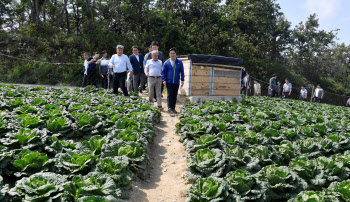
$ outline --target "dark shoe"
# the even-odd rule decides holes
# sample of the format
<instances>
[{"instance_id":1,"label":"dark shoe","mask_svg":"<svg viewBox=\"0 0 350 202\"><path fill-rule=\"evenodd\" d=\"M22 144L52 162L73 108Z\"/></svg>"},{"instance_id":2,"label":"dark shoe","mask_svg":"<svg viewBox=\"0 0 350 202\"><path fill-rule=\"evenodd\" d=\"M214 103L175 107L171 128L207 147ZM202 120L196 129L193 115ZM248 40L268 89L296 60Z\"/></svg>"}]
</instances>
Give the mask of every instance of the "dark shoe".
<instances>
[{"instance_id":1,"label":"dark shoe","mask_svg":"<svg viewBox=\"0 0 350 202\"><path fill-rule=\"evenodd\" d=\"M155 100L154 98L154 102L157 102L156 98Z\"/></svg>"},{"instance_id":2,"label":"dark shoe","mask_svg":"<svg viewBox=\"0 0 350 202\"><path fill-rule=\"evenodd\" d=\"M163 95L160 96L163 98Z\"/></svg>"},{"instance_id":3,"label":"dark shoe","mask_svg":"<svg viewBox=\"0 0 350 202\"><path fill-rule=\"evenodd\" d=\"M173 110L169 108L167 112L170 113L174 112L173 111Z\"/></svg>"},{"instance_id":4,"label":"dark shoe","mask_svg":"<svg viewBox=\"0 0 350 202\"><path fill-rule=\"evenodd\" d=\"M163 109L163 107L162 106L158 106L158 108L161 112Z\"/></svg>"},{"instance_id":5,"label":"dark shoe","mask_svg":"<svg viewBox=\"0 0 350 202\"><path fill-rule=\"evenodd\" d=\"M178 112L174 109L172 109L172 111L174 114L178 114Z\"/></svg>"}]
</instances>

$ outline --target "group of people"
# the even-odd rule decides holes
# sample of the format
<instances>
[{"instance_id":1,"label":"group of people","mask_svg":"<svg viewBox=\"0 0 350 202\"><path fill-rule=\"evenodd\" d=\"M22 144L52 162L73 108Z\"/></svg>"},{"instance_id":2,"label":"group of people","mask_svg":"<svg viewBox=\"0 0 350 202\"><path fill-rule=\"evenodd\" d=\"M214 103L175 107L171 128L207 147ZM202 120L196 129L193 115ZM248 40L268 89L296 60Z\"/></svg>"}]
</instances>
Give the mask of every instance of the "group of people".
<instances>
[{"instance_id":1,"label":"group of people","mask_svg":"<svg viewBox=\"0 0 350 202\"><path fill-rule=\"evenodd\" d=\"M277 81L277 76L275 73L271 78L269 82L268 91L268 96L271 97L276 97L289 99L291 96L293 87L288 78L285 78L285 84L284 82L283 86L281 81ZM251 79L248 72L243 67L242 72L241 93L242 94L249 96L252 94L252 90L254 90L254 96L260 96L261 94L261 84L255 78L254 83L255 84L252 84ZM312 96L312 101L322 103L323 101L324 94L324 90L322 89L320 84L318 84ZM300 100L306 101L308 97L308 92L304 85L302 85L300 90L299 97ZM350 107L350 103L349 101L349 105Z\"/></svg>"},{"instance_id":2,"label":"group of people","mask_svg":"<svg viewBox=\"0 0 350 202\"><path fill-rule=\"evenodd\" d=\"M84 63L85 70L84 71L83 87L90 85L94 85L97 87L96 74L97 76L97 65L99 65L99 69L98 69L101 82L101 87L106 89L113 87L113 92L118 95L118 88L121 88L124 96L129 96L126 86L126 80L131 81L130 90L137 94L142 93L145 88L146 81L148 84L149 101L153 103L153 98L157 102L158 108L162 110L162 104L161 99L164 86L166 86L168 95L167 99L168 109L168 113L178 113L175 109L180 82L182 86L184 82L184 69L182 61L176 58L176 49L172 47L169 51L169 59L164 62L164 56L162 52L158 50L159 46L157 42L152 42L145 57L139 52L139 48L133 45L132 50L133 54L128 57L128 56L124 54L124 46L120 45L117 45L115 54L109 59L107 57L107 52L102 50L102 58L100 58L99 52L95 52L93 56L89 57L87 53L84 53L85 62Z\"/></svg>"}]
</instances>

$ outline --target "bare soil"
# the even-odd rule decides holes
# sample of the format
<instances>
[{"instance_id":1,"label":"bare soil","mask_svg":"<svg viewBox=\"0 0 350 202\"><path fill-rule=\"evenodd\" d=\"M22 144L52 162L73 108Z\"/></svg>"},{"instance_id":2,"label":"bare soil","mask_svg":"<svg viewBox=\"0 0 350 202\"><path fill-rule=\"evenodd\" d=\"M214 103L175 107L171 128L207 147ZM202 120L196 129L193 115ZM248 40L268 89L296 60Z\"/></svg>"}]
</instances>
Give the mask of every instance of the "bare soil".
<instances>
[{"instance_id":1,"label":"bare soil","mask_svg":"<svg viewBox=\"0 0 350 202\"><path fill-rule=\"evenodd\" d=\"M130 192L130 201L135 202L141 202L145 201L154 202L176 202L185 201L186 197L186 191L191 185L186 183L186 179L182 177L187 170L186 163L187 153L183 144L178 141L179 136L175 134L175 124L179 121L178 116L174 116L168 113L167 112L166 94L162 100L162 105L164 109L160 123L155 126L156 130L156 136L150 146L149 156L150 158L150 164L142 177L133 182L132 189ZM179 112L182 105L177 103L176 110ZM148 100L148 94L143 94L142 97Z\"/></svg>"}]
</instances>

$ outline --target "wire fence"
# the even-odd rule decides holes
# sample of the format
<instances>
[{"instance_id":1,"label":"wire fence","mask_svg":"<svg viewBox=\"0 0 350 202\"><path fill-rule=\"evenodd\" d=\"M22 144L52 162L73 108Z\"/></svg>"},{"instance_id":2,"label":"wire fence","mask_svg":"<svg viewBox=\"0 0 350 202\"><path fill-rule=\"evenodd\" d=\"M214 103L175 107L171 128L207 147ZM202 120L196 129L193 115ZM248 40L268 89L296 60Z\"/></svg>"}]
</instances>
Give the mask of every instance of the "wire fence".
<instances>
[{"instance_id":1,"label":"wire fence","mask_svg":"<svg viewBox=\"0 0 350 202\"><path fill-rule=\"evenodd\" d=\"M323 96L321 100L317 101L317 102L330 104L340 106L346 106L347 101L349 98L349 96L332 93L327 91L323 90ZM255 94L253 85L253 81L256 79L261 86L261 96L269 96L269 82L255 78L250 76L252 80L252 90L251 95L254 96ZM309 102L313 102L317 100L314 99L314 95L316 88L315 86L304 86L307 91L307 97L305 101ZM289 99L293 99L298 100L300 99L301 92L301 86L295 86L292 85L291 95L290 95ZM284 96L283 95L279 96L277 95L276 97L284 98ZM284 83L280 84L283 86Z\"/></svg>"},{"instance_id":2,"label":"wire fence","mask_svg":"<svg viewBox=\"0 0 350 202\"><path fill-rule=\"evenodd\" d=\"M38 84L43 85L66 86L82 87L83 81L85 68L83 63L62 63L42 61L38 60L34 60L12 56L0 53L0 82L4 83L25 84ZM96 78L99 78L98 71L96 74Z\"/></svg>"}]
</instances>

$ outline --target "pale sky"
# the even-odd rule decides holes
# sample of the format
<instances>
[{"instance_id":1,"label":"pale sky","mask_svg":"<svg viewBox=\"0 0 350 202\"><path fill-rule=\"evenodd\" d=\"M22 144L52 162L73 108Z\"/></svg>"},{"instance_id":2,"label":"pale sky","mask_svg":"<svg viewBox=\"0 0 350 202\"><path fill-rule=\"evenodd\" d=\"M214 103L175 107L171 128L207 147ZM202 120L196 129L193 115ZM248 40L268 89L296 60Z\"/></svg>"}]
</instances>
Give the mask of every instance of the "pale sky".
<instances>
[{"instance_id":1,"label":"pale sky","mask_svg":"<svg viewBox=\"0 0 350 202\"><path fill-rule=\"evenodd\" d=\"M282 11L285 15L288 20L292 23L292 28L293 28L302 21L305 22L310 14L316 13L319 20L320 29L328 31L332 30L339 29L337 37L338 38L337 43L345 43L345 45L350 45L350 0L277 0L277 2L280 6Z\"/></svg>"}]
</instances>

